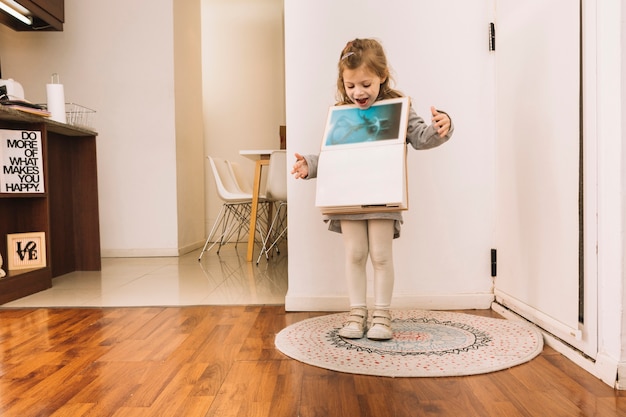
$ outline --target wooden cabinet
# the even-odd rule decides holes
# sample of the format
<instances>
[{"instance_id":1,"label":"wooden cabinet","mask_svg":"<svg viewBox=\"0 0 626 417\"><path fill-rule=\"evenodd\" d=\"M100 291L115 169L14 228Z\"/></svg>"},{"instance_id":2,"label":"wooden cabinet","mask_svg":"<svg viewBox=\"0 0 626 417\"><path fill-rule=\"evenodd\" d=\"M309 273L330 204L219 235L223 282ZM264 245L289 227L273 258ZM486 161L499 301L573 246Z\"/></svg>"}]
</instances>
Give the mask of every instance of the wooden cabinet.
<instances>
[{"instance_id":1,"label":"wooden cabinet","mask_svg":"<svg viewBox=\"0 0 626 417\"><path fill-rule=\"evenodd\" d=\"M5 261L3 268L7 273L6 277L0 279L0 304L49 288L52 284L52 278L67 273L78 270L92 271L101 269L96 153L96 132L24 114L16 110L6 109L0 106L0 129L41 131L45 193L12 193L0 192L0 251ZM7 271L7 233L45 232L47 265L40 269Z\"/></svg>"},{"instance_id":2,"label":"wooden cabinet","mask_svg":"<svg viewBox=\"0 0 626 417\"><path fill-rule=\"evenodd\" d=\"M0 12L0 23L7 25L17 31L62 31L64 20L64 0L16 0L14 1L28 10L33 18L33 25L27 25L16 19L8 16L5 12Z\"/></svg>"},{"instance_id":3,"label":"wooden cabinet","mask_svg":"<svg viewBox=\"0 0 626 417\"><path fill-rule=\"evenodd\" d=\"M34 4L53 17L60 22L64 22L64 0L31 0ZM20 0L17 2L21 2Z\"/></svg>"}]
</instances>

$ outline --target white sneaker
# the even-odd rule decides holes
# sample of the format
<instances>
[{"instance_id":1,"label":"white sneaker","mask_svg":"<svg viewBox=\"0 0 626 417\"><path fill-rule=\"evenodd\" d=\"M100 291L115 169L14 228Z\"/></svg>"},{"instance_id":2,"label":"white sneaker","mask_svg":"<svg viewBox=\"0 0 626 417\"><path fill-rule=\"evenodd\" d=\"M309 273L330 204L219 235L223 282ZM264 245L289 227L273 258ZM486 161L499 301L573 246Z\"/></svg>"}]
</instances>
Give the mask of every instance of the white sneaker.
<instances>
[{"instance_id":1,"label":"white sneaker","mask_svg":"<svg viewBox=\"0 0 626 417\"><path fill-rule=\"evenodd\" d=\"M391 313L387 310L375 310L373 314L372 325L367 334L368 339L377 340L387 340L392 339L393 333L391 327Z\"/></svg>"},{"instance_id":2,"label":"white sneaker","mask_svg":"<svg viewBox=\"0 0 626 417\"><path fill-rule=\"evenodd\" d=\"M338 332L339 336L350 339L358 339L363 337L365 332L368 314L367 309L363 308L353 308L350 312L348 317L341 330Z\"/></svg>"}]
</instances>

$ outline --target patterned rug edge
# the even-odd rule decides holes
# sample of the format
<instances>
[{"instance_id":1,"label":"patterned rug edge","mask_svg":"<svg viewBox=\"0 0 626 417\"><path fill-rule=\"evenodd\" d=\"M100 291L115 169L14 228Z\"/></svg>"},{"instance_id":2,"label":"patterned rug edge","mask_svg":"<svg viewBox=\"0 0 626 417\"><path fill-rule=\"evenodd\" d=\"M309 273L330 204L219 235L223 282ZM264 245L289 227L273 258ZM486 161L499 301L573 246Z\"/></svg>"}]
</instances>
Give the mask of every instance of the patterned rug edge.
<instances>
[{"instance_id":1,"label":"patterned rug edge","mask_svg":"<svg viewBox=\"0 0 626 417\"><path fill-rule=\"evenodd\" d=\"M400 314L430 317L436 317L442 315L450 316L461 319L470 318L488 323L505 323L509 327L516 328L529 333L534 340L534 344L531 350L525 352L523 356L519 357L503 354L500 359L504 358L508 362L489 365L483 364L479 367L473 366L451 369L438 368L428 369L413 369L400 370L396 369L386 370L380 367L364 368L356 370L348 366L338 363L317 360L302 354L303 347L295 345L290 341L288 335L300 326L320 320L337 319L341 322L345 317L345 313L338 313L306 319L288 326L277 334L275 340L275 345L278 350L290 358L306 364L333 371L345 373L387 377L440 377L477 375L495 372L515 367L532 360L543 351L543 337L541 332L533 325L521 322L514 322L510 320L469 315L464 313L421 310L407 310ZM385 355L369 351L369 356L373 362L377 363L385 360ZM356 348L360 354L369 349ZM370 341L370 345L378 343Z\"/></svg>"}]
</instances>

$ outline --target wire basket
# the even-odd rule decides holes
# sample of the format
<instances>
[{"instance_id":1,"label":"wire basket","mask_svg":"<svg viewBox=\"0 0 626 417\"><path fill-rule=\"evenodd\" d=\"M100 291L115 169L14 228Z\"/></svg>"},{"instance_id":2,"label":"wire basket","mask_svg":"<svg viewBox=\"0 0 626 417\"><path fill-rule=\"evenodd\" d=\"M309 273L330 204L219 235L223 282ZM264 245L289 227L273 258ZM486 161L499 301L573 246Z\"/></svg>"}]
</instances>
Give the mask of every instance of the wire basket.
<instances>
[{"instance_id":1,"label":"wire basket","mask_svg":"<svg viewBox=\"0 0 626 417\"><path fill-rule=\"evenodd\" d=\"M95 116L95 110L73 103L66 103L66 122L71 125L88 129L92 129Z\"/></svg>"}]
</instances>

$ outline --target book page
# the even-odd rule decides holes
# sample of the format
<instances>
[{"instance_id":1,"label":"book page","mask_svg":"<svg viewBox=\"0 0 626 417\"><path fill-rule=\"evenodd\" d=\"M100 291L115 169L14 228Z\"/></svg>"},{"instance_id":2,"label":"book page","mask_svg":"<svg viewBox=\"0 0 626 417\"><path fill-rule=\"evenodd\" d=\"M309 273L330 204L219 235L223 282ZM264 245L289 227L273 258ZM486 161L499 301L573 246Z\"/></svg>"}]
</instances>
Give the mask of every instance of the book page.
<instances>
[{"instance_id":1,"label":"book page","mask_svg":"<svg viewBox=\"0 0 626 417\"><path fill-rule=\"evenodd\" d=\"M366 208L370 211L379 207L363 207L367 206L381 206L398 210L407 208L406 157L406 144L392 144L387 146L344 149L322 152L319 159L317 183L316 206L321 207L351 207L347 211L354 212L361 211Z\"/></svg>"},{"instance_id":2,"label":"book page","mask_svg":"<svg viewBox=\"0 0 626 417\"><path fill-rule=\"evenodd\" d=\"M406 133L410 103L408 96L379 101L369 108L364 110L352 105L330 107L318 162L316 206L321 208L323 213L337 212L398 211L408 208L406 165Z\"/></svg>"}]
</instances>

